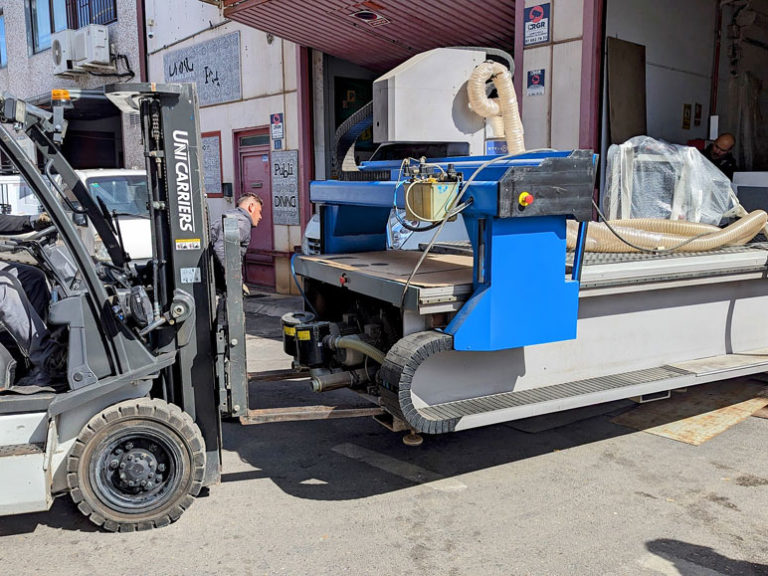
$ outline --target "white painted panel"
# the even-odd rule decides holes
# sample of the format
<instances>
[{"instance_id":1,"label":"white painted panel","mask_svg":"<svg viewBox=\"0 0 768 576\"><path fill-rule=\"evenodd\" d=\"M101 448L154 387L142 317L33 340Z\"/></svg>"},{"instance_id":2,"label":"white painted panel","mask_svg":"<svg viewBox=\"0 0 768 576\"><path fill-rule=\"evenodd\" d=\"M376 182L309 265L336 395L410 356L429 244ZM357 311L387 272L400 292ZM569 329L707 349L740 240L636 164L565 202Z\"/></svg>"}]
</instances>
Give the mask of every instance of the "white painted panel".
<instances>
[{"instance_id":1,"label":"white painted panel","mask_svg":"<svg viewBox=\"0 0 768 576\"><path fill-rule=\"evenodd\" d=\"M522 120L525 132L525 143L527 149L532 149L549 147L550 137L550 115L549 106L552 81L550 63L551 46L545 46L525 50L522 88L523 94L518 96L523 101L523 109ZM537 96L528 96L526 88L528 72L537 69L545 69L545 94Z\"/></svg>"},{"instance_id":2,"label":"white painted panel","mask_svg":"<svg viewBox=\"0 0 768 576\"><path fill-rule=\"evenodd\" d=\"M0 515L17 514L48 510L52 502L49 490L48 478L43 469L45 456L42 452L34 454L0 458Z\"/></svg>"},{"instance_id":3,"label":"white painted panel","mask_svg":"<svg viewBox=\"0 0 768 576\"><path fill-rule=\"evenodd\" d=\"M242 52L243 95L245 99L278 93L283 90L283 58L282 41L274 38L270 45L265 33L241 26L243 44L241 48Z\"/></svg>"},{"instance_id":4,"label":"white painted panel","mask_svg":"<svg viewBox=\"0 0 768 576\"><path fill-rule=\"evenodd\" d=\"M7 415L0 417L0 446L7 446L36 443L41 444L45 442L48 428L48 421L47 412Z\"/></svg>"},{"instance_id":5,"label":"white painted panel","mask_svg":"<svg viewBox=\"0 0 768 576\"><path fill-rule=\"evenodd\" d=\"M292 91L297 89L298 70L297 53L297 45L288 41L283 41L283 56L284 78L284 87L285 91Z\"/></svg>"},{"instance_id":6,"label":"white painted panel","mask_svg":"<svg viewBox=\"0 0 768 576\"><path fill-rule=\"evenodd\" d=\"M708 116L710 79L652 66L646 66L647 119L648 135L672 142L684 144L691 138L707 138L707 122ZM691 105L692 111L696 102L702 104L702 124L696 128L692 117L690 130L682 129L683 105L687 103Z\"/></svg>"},{"instance_id":7,"label":"white painted panel","mask_svg":"<svg viewBox=\"0 0 768 576\"><path fill-rule=\"evenodd\" d=\"M579 143L582 40L555 45L553 49L552 81L551 147L562 150L577 148Z\"/></svg>"},{"instance_id":8,"label":"white painted panel","mask_svg":"<svg viewBox=\"0 0 768 576\"><path fill-rule=\"evenodd\" d=\"M217 7L201 2L190 2L175 0L146 0L145 9L148 37L148 52L153 52L161 48L222 23L224 19ZM179 17L182 12L184 17Z\"/></svg>"},{"instance_id":9,"label":"white painted panel","mask_svg":"<svg viewBox=\"0 0 768 576\"><path fill-rule=\"evenodd\" d=\"M553 40L557 42L569 39L581 38L583 35L583 0L555 0L553 8L554 12L553 19Z\"/></svg>"},{"instance_id":10,"label":"white painted panel","mask_svg":"<svg viewBox=\"0 0 768 576\"><path fill-rule=\"evenodd\" d=\"M285 134L284 149L291 150L297 150L300 146L298 130L298 115L299 111L298 102L298 92L290 92L285 94L284 102L285 108Z\"/></svg>"},{"instance_id":11,"label":"white painted panel","mask_svg":"<svg viewBox=\"0 0 768 576\"><path fill-rule=\"evenodd\" d=\"M291 250L289 235L290 235L289 226L285 225L274 225L274 249L277 251L290 252Z\"/></svg>"}]
</instances>

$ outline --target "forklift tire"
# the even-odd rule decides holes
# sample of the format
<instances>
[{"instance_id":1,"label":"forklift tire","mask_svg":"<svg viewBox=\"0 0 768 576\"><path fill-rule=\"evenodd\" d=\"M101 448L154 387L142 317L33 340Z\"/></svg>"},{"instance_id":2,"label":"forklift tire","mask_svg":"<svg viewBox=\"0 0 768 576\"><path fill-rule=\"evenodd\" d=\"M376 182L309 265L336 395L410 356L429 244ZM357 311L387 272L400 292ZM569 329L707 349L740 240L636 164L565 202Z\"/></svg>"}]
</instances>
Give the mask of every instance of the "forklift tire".
<instances>
[{"instance_id":1,"label":"forklift tire","mask_svg":"<svg viewBox=\"0 0 768 576\"><path fill-rule=\"evenodd\" d=\"M129 532L164 526L176 521L192 503L201 490L205 467L205 448L200 430L189 415L176 406L158 399L142 398L123 402L107 408L92 418L80 433L69 456L67 479L71 497L80 511L94 523L109 531Z\"/></svg>"}]
</instances>

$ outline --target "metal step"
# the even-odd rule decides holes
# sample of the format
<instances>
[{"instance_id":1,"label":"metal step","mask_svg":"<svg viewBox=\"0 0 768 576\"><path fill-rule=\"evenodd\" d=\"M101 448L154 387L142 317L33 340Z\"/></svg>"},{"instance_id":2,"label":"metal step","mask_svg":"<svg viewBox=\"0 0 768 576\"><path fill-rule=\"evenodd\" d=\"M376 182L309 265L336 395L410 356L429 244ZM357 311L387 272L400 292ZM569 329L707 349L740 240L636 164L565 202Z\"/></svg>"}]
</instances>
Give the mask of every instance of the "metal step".
<instances>
[{"instance_id":1,"label":"metal step","mask_svg":"<svg viewBox=\"0 0 768 576\"><path fill-rule=\"evenodd\" d=\"M421 407L416 410L423 418L433 421L454 421L456 430L508 421L637 396L762 372L768 370L768 348L754 351L710 357L669 365L548 386L540 388L509 392Z\"/></svg>"},{"instance_id":2,"label":"metal step","mask_svg":"<svg viewBox=\"0 0 768 576\"><path fill-rule=\"evenodd\" d=\"M424 417L437 420L443 419L456 418L511 408L547 402L636 385L660 381L668 381L692 374L691 372L670 366L654 368L548 386L536 389L508 392L477 398L450 402L418 409Z\"/></svg>"}]
</instances>

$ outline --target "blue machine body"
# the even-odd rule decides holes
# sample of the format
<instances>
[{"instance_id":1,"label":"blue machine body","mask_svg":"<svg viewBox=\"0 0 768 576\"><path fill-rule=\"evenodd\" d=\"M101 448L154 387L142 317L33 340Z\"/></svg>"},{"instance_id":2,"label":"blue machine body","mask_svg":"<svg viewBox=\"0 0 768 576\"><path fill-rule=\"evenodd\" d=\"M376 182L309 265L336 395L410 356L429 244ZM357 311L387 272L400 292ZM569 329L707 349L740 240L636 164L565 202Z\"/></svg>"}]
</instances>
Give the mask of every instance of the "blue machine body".
<instances>
[{"instance_id":1,"label":"blue machine body","mask_svg":"<svg viewBox=\"0 0 768 576\"><path fill-rule=\"evenodd\" d=\"M472 201L462 214L473 249L473 293L444 331L452 335L455 350L494 351L575 338L578 313L579 276L587 221L591 218L595 157L588 151L530 153L496 161L483 168L466 189L460 202ZM398 186L399 162L365 162L360 170L391 175L389 180L367 181L318 181L311 184L311 200L320 206L323 253L330 254L386 250L386 226L393 203L404 208L404 186ZM451 163L465 182L493 156L428 160L445 168ZM570 217L581 221L572 275L566 275L566 220ZM530 193L534 198L534 204L525 207L517 201L520 193Z\"/></svg>"}]
</instances>

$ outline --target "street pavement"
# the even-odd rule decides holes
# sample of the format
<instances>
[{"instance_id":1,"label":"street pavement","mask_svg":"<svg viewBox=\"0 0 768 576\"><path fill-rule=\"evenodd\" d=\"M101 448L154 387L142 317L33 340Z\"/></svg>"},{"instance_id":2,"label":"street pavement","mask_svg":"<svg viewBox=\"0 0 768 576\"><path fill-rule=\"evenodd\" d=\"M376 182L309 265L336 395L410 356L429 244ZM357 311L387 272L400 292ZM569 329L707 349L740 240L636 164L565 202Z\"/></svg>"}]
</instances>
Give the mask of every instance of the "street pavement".
<instances>
[{"instance_id":1,"label":"street pavement","mask_svg":"<svg viewBox=\"0 0 768 576\"><path fill-rule=\"evenodd\" d=\"M507 424L436 437L426 437L421 447L410 447L370 418L247 426L224 423L223 482L207 490L173 526L130 535L102 533L82 517L67 497L58 499L49 513L0 518L0 575L52 574L63 575L273 575L573 575L768 575L768 420L750 418L698 447L624 428L609 421L627 405L618 402L584 420L536 433L526 433ZM298 299L259 294L247 299L249 371L288 368L291 360L281 352L279 315L300 308ZM354 393L339 390L319 397L303 382L253 385L252 407L362 402Z\"/></svg>"}]
</instances>

